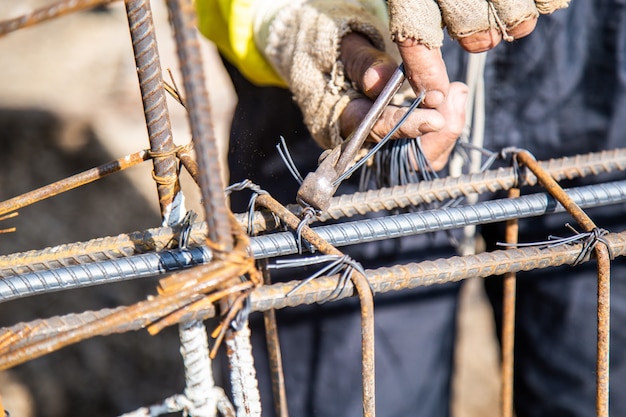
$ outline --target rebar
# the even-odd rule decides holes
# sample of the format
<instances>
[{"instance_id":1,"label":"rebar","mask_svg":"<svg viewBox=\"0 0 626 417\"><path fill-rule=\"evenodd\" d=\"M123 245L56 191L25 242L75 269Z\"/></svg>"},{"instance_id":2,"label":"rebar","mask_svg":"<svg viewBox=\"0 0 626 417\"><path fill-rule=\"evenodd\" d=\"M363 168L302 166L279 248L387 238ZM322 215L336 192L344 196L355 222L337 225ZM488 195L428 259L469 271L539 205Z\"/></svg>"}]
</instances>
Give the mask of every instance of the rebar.
<instances>
[{"instance_id":1,"label":"rebar","mask_svg":"<svg viewBox=\"0 0 626 417\"><path fill-rule=\"evenodd\" d=\"M214 131L210 117L211 112L205 80L200 49L197 37L195 22L195 13L193 5L188 0L167 0L170 23L173 29L177 52L183 80L185 99L198 166L198 175L208 227L208 238L227 250L232 246L232 236L222 181L220 176L221 168Z\"/></svg>"},{"instance_id":2,"label":"rebar","mask_svg":"<svg viewBox=\"0 0 626 417\"><path fill-rule=\"evenodd\" d=\"M225 342L227 349L227 354L229 358L233 399L234 404L237 411L237 417L261 417L261 402L253 359L251 342L250 341L250 331L247 320L242 327L236 332L231 333Z\"/></svg>"},{"instance_id":3,"label":"rebar","mask_svg":"<svg viewBox=\"0 0 626 417\"><path fill-rule=\"evenodd\" d=\"M150 154L153 158L154 171L152 176L157 184L160 207L164 225L174 225L181 221L185 214L184 201L178 181L178 164L176 156L176 147L173 140L171 126L164 87L156 36L149 0L125 0L126 10L143 104L145 120L150 142Z\"/></svg>"},{"instance_id":4,"label":"rebar","mask_svg":"<svg viewBox=\"0 0 626 417\"><path fill-rule=\"evenodd\" d=\"M401 214L313 228L321 237L335 246L343 246L411 235L453 229L467 225L499 222L515 218L525 218L563 211L563 207L547 193L537 193L512 200L504 199L481 202L472 206L456 207ZM574 188L566 190L572 199L579 205L586 208L626 201L626 180ZM298 253L297 241L290 232L282 232L261 236L251 239L251 249L257 259L265 257L272 257Z\"/></svg>"},{"instance_id":5,"label":"rebar","mask_svg":"<svg viewBox=\"0 0 626 417\"><path fill-rule=\"evenodd\" d=\"M266 341L268 352L268 360L270 368L275 417L288 417L288 411L281 351L275 312L273 309L263 312ZM267 258L257 262L259 269L263 275L264 285L272 285L271 276L267 267L268 263Z\"/></svg>"},{"instance_id":6,"label":"rebar","mask_svg":"<svg viewBox=\"0 0 626 417\"><path fill-rule=\"evenodd\" d=\"M375 369L374 306L372 290L366 277L358 269L351 274L350 280L353 284L359 298L361 318L362 364L362 400L364 417L374 417L376 413L375 406ZM301 220L274 199L268 194L261 194L256 199L257 203L267 208L274 213L293 230L300 230L303 237L318 250L325 254L343 256L342 253L317 233L306 225L302 226Z\"/></svg>"},{"instance_id":7,"label":"rebar","mask_svg":"<svg viewBox=\"0 0 626 417\"><path fill-rule=\"evenodd\" d=\"M340 196L332 200L331 207L320 216L320 220L336 219L383 210L388 210L438 201L443 201L469 195L510 189L517 182L517 176L514 168L502 168L481 173L462 175L458 177L449 177L400 186ZM626 148L614 150L549 160L541 163L541 167L557 180L578 178L618 170L622 171L626 169ZM533 174L528 174L522 179L525 184L532 185L536 184L536 179Z\"/></svg>"},{"instance_id":8,"label":"rebar","mask_svg":"<svg viewBox=\"0 0 626 417\"><path fill-rule=\"evenodd\" d=\"M596 417L609 417L609 355L610 349L609 345L610 329L610 264L611 258L610 247L604 239L597 239L593 246L596 254L598 271L597 286L597 355L596 378L597 391L596 396ZM587 233L598 229L594 222L581 208L559 185L547 172L543 170L531 154L525 151L517 152L515 157L535 174L541 184L572 216Z\"/></svg>"},{"instance_id":9,"label":"rebar","mask_svg":"<svg viewBox=\"0 0 626 417\"><path fill-rule=\"evenodd\" d=\"M188 411L190 415L194 415L211 417L215 416L217 408L217 398L214 392L214 383L211 360L209 357L209 352L207 336L204 324L200 321L185 322L179 326L179 333L181 344L181 354L184 358L186 381L185 395L190 401L190 408Z\"/></svg>"},{"instance_id":10,"label":"rebar","mask_svg":"<svg viewBox=\"0 0 626 417\"><path fill-rule=\"evenodd\" d=\"M111 3L116 0L64 0L35 10L27 14L14 18L6 20L0 22L0 36L2 36L19 29L34 25L60 16L106 4Z\"/></svg>"},{"instance_id":11,"label":"rebar","mask_svg":"<svg viewBox=\"0 0 626 417\"><path fill-rule=\"evenodd\" d=\"M472 206L441 209L395 215L386 217L313 228L315 232L334 246L340 246L452 229L470 224L483 224L565 211L549 194L540 193L520 197L513 200L506 199L482 202ZM183 251L173 250L160 253L148 253L120 259L112 259L93 264L77 265L63 269L36 272L0 279L0 302L44 292L94 285L111 281L133 278L133 271L137 269L137 277L143 277L207 261L211 252L203 252L201 246ZM579 187L566 190L573 200L583 208L605 205L626 201L626 181ZM298 243L292 232L282 232L250 238L250 251L256 259L275 257L298 253Z\"/></svg>"},{"instance_id":12,"label":"rebar","mask_svg":"<svg viewBox=\"0 0 626 417\"><path fill-rule=\"evenodd\" d=\"M487 252L475 255L459 256L381 268L364 271L375 294L457 281L473 277L484 278L495 275L566 265L573 265L579 257L583 243L544 247L527 247ZM38 319L37 324L23 323L20 327L31 329L17 350L9 346L0 357L0 369L6 369L28 360L91 337L139 329L161 317L163 313L145 301L135 308L136 313L132 319L119 320L119 312L127 307L116 309L113 313L79 325L62 333L63 337L51 344L44 339L32 344L28 338L38 338L38 328L46 328ZM250 295L250 312L256 312L328 301L328 296L335 291L340 277L336 275L328 277L319 277L296 292L291 292L301 281L294 281L257 287ZM604 237L611 248L614 257L626 255L626 232L608 234ZM203 309L196 309L180 320L205 319L216 316L213 305L205 305ZM344 290L330 301L336 301L353 295L354 289L351 282L346 282ZM173 298L155 300L173 310L181 305ZM201 266L187 272L193 275L202 276ZM590 260L589 253L582 262ZM64 320L57 317L49 320Z\"/></svg>"},{"instance_id":13,"label":"rebar","mask_svg":"<svg viewBox=\"0 0 626 417\"><path fill-rule=\"evenodd\" d=\"M0 280L0 301L2 302L28 295L33 295L74 288L79 288L151 276L181 270L197 265L209 263L211 256L211 251L206 247L198 247L182 250L174 250L157 253L142 254L124 258L119 258L112 261L97 262L70 266L63 268L49 270L14 276Z\"/></svg>"},{"instance_id":14,"label":"rebar","mask_svg":"<svg viewBox=\"0 0 626 417\"><path fill-rule=\"evenodd\" d=\"M515 182L514 171L510 168L491 171L482 174L437 180L428 182L336 197L331 200L331 206L320 220L328 220L330 215L335 219L360 213L407 206L413 204L447 199L475 192L479 193L510 188ZM0 277L77 264L87 262L117 258L145 252L162 250L176 240L177 228L164 227L145 231L65 245L39 250L0 256ZM609 172L626 167L626 150L616 150L545 161L540 165L554 177L560 179L570 179L605 172ZM258 232L275 229L279 224L277 218L267 211L255 211L252 227ZM194 225L190 238L190 246L202 245L207 234L206 225ZM245 227L248 221L248 213L236 215L239 223ZM288 208L298 216L301 212L301 206L291 205ZM537 179L530 172L526 177L526 182L533 185Z\"/></svg>"},{"instance_id":15,"label":"rebar","mask_svg":"<svg viewBox=\"0 0 626 417\"><path fill-rule=\"evenodd\" d=\"M149 159L149 155L147 151L143 150L99 166L50 184L45 186L4 201L0 203L0 216L20 209L29 205L59 194L76 188L103 178L109 175L137 165Z\"/></svg>"},{"instance_id":16,"label":"rebar","mask_svg":"<svg viewBox=\"0 0 626 417\"><path fill-rule=\"evenodd\" d=\"M503 278L503 307L501 336L502 340L501 354L501 413L502 417L513 417L513 391L514 359L515 321L516 289L516 272L507 272ZM518 243L518 234L519 228L518 219L512 219L507 221L505 235L505 242L510 245L514 245ZM510 188L508 198L519 198L520 194L519 188Z\"/></svg>"}]
</instances>

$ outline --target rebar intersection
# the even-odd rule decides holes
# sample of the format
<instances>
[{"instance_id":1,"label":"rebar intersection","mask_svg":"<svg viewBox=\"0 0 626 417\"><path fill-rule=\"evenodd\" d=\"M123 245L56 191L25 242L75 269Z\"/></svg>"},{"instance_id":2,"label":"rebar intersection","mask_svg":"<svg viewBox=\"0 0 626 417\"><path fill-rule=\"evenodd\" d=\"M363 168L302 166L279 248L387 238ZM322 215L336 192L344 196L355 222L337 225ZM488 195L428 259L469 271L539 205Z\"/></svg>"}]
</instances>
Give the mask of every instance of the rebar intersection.
<instances>
[{"instance_id":1,"label":"rebar intersection","mask_svg":"<svg viewBox=\"0 0 626 417\"><path fill-rule=\"evenodd\" d=\"M168 325L179 323L184 352L207 361L201 369L188 368L186 395L165 400L167 412L185 409L197 415L214 415L218 407L223 415L261 415L245 322L237 330L230 327L249 295L250 311L265 311L327 300L330 293L341 299L358 293L362 306L363 403L365 416L375 416L373 353L373 304L370 289L377 293L451 281L577 263L586 243L540 248L511 248L500 251L365 271L336 291L340 276L318 277L296 293L290 293L298 282L264 285L247 247L258 259L296 252L292 233L275 233L253 238L250 243L239 231L246 215L240 215L236 225L226 207L217 156L212 129L207 117L210 112L194 31L192 4L186 0L167 0L177 46L191 128L198 157L195 176L201 187L208 225L191 227L191 248L157 254L151 251L164 249L178 233L184 210L179 193L177 166L181 150L172 141L156 44L147 0L125 0L150 138L150 150L134 154L132 164L152 159L163 219L163 240L154 248L143 242L147 254L136 254L137 242L141 242L142 232L96 242L77 243L68 247L0 257L2 299L55 290L53 282L72 268L87 271L85 280L73 280L76 287L114 281L106 263L127 262L131 272L120 280L169 272L162 262L163 256L171 256L171 268L195 267L162 279L158 295L136 305L22 323L0 330L0 368L5 369L85 338L146 328L152 333ZM570 158L570 165L558 170L552 160L538 165L531 156L521 151L516 157L535 174L526 178L527 184L538 180L588 233L598 229L580 208L625 201L626 185L623 181L564 192L554 180L626 169L624 149ZM516 183L513 171L502 170L458 178L448 178L409 186L338 197L320 220L458 197L470 193L513 189ZM545 213L546 195L521 197L478 205L417 213L407 216L383 218L379 226L367 223L374 240L486 222L510 220ZM598 263L598 313L597 416L608 416L609 257L623 256L626 249L626 232L606 234L593 243ZM211 366L202 339L207 337L199 321L222 314L223 320L213 336L232 346L231 365L238 378L234 386L235 411L202 374ZM335 246L366 241L363 232L347 222L336 229L303 227L303 236L321 252L340 255ZM0 204L0 214L13 212L21 204L29 204L127 167L115 162L108 171L96 170L79 177ZM79 9L104 4L111 0L60 1L56 6L0 24L0 34ZM266 195L259 195L257 204L267 209L252 216L257 232L286 224L295 231L298 217ZM196 392L188 388L203 383L209 388ZM132 263L146 261L143 274ZM591 258L591 254L583 252L584 262ZM43 274L52 274L51 280L41 278ZM234 245L234 256L226 256ZM332 235L345 237L341 243ZM508 310L514 312L514 304L509 303ZM194 166L188 159L184 167Z\"/></svg>"}]
</instances>

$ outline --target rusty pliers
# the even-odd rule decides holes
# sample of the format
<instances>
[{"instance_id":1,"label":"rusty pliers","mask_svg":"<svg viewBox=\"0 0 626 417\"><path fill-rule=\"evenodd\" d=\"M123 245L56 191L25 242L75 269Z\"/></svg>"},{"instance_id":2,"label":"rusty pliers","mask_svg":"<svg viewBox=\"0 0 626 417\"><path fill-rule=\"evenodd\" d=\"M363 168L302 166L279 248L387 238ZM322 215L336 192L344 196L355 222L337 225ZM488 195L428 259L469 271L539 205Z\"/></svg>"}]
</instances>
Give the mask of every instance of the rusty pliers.
<instances>
[{"instance_id":1,"label":"rusty pliers","mask_svg":"<svg viewBox=\"0 0 626 417\"><path fill-rule=\"evenodd\" d=\"M404 68L402 63L396 70L360 124L348 138L348 139L327 153L315 172L311 172L306 176L297 193L297 202L304 207L311 207L318 211L325 211L330 206L330 200L335 193L341 181L337 181L349 167L368 136L384 110L401 87L405 79Z\"/></svg>"}]
</instances>

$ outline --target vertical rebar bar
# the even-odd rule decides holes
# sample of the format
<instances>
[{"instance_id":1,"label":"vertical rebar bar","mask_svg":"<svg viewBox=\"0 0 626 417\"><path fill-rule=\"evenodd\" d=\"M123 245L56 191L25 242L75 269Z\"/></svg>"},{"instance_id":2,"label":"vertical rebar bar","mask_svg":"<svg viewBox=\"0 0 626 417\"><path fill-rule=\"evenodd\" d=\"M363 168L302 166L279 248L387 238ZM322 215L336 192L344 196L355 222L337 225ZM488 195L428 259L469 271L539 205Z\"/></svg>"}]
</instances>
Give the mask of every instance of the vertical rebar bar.
<instances>
[{"instance_id":1,"label":"vertical rebar bar","mask_svg":"<svg viewBox=\"0 0 626 417\"><path fill-rule=\"evenodd\" d=\"M208 229L208 237L227 251L232 247L232 237L224 192L224 186L221 179L221 167L216 140L210 117L211 113L206 86L202 62L202 58L195 25L195 12L192 3L188 0L167 0L170 22L173 28L178 56L182 75L186 104L198 166L199 183L201 188Z\"/></svg>"},{"instance_id":2,"label":"vertical rebar bar","mask_svg":"<svg viewBox=\"0 0 626 417\"><path fill-rule=\"evenodd\" d=\"M192 321L194 322L184 323L179 326L179 333L181 344L181 354L184 359L186 382L185 394L192 404L193 409L188 410L192 416L212 417L216 415L217 407L217 399L214 393L214 381L212 371L212 362L209 356L209 352L207 334L204 325L201 321Z\"/></svg>"},{"instance_id":3,"label":"vertical rebar bar","mask_svg":"<svg viewBox=\"0 0 626 417\"><path fill-rule=\"evenodd\" d=\"M597 332L596 397L596 417L609 417L609 355L610 349L609 345L610 329L610 262L611 258L608 247L604 241L598 241L594 246L597 262L598 273L597 296L597 322L598 328ZM591 232L598 228L588 216L567 194L559 185L538 163L531 154L525 151L521 151L516 156L519 162L529 168L537 178L540 183L572 216L586 232Z\"/></svg>"},{"instance_id":4,"label":"vertical rebar bar","mask_svg":"<svg viewBox=\"0 0 626 417\"><path fill-rule=\"evenodd\" d=\"M501 407L502 417L513 417L513 391L515 323L516 287L516 272L509 272L504 274L503 283L503 305L502 328L502 343L501 374L502 383L501 392ZM518 243L518 219L511 219L506 222L505 243L514 245ZM520 196L520 188L513 188L509 191L508 198L516 198ZM513 249L512 245L507 249Z\"/></svg>"},{"instance_id":5,"label":"vertical rebar bar","mask_svg":"<svg viewBox=\"0 0 626 417\"><path fill-rule=\"evenodd\" d=\"M261 404L252 353L252 347L250 341L250 331L247 320L242 327L237 332L233 332L225 339L225 343L231 368L231 379L233 400L237 413L237 417L261 417Z\"/></svg>"},{"instance_id":6,"label":"vertical rebar bar","mask_svg":"<svg viewBox=\"0 0 626 417\"><path fill-rule=\"evenodd\" d=\"M281 351L280 347L276 317L275 311L271 309L263 312L264 322L270 369L275 413L276 417L288 417L288 411ZM259 267L262 273L264 281L264 285L268 286L272 284L271 276L267 267L268 263L267 259L258 260Z\"/></svg>"},{"instance_id":7,"label":"vertical rebar bar","mask_svg":"<svg viewBox=\"0 0 626 417\"><path fill-rule=\"evenodd\" d=\"M153 158L154 169L153 176L157 184L161 214L163 219L163 225L174 225L180 222L185 215L184 202L178 180L178 166L163 82L161 66L152 14L148 0L126 0L125 4L139 81L145 118L150 142L150 151Z\"/></svg>"},{"instance_id":8,"label":"vertical rebar bar","mask_svg":"<svg viewBox=\"0 0 626 417\"><path fill-rule=\"evenodd\" d=\"M173 29L182 76L186 103L192 136L198 164L198 181L202 193L209 238L217 247L218 251L230 252L233 245L230 217L227 207L221 175L221 168L216 140L210 117L210 105L206 87L200 47L197 37L194 5L188 0L167 0L170 23ZM241 331L228 330L225 341L231 369L231 379L238 415L259 416L261 412L260 399L251 348L249 331L247 321ZM227 309L227 300L221 302L222 308Z\"/></svg>"}]
</instances>

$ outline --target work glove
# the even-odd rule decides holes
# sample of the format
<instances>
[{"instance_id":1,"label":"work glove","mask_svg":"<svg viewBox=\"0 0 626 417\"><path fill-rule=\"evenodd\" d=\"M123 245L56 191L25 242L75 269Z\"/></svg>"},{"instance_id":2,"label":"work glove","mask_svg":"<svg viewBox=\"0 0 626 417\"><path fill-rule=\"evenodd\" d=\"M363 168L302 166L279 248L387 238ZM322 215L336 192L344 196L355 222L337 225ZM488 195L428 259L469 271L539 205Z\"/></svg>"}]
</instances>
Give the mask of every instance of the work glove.
<instances>
[{"instance_id":1,"label":"work glove","mask_svg":"<svg viewBox=\"0 0 626 417\"><path fill-rule=\"evenodd\" d=\"M256 44L278 73L286 82L303 114L304 122L317 143L325 149L333 148L343 141L340 132L339 119L349 102L355 98L363 96L346 76L343 65L339 58L341 39L348 33L357 32L367 37L375 47L382 51L386 49L385 44L389 39L384 4L380 2L367 2L324 0L286 2L278 10L258 11L256 19ZM376 9L375 4L380 4L382 8Z\"/></svg>"},{"instance_id":2,"label":"work glove","mask_svg":"<svg viewBox=\"0 0 626 417\"><path fill-rule=\"evenodd\" d=\"M390 19L390 29L393 40L399 42L411 39L430 48L437 48L441 46L443 39L442 27L446 27L451 38L458 40L463 44L462 40L477 33L491 31L498 33L506 40L512 40L516 37L509 34L525 22L536 20L539 14L547 14L568 6L569 0L388 0Z\"/></svg>"}]
</instances>

